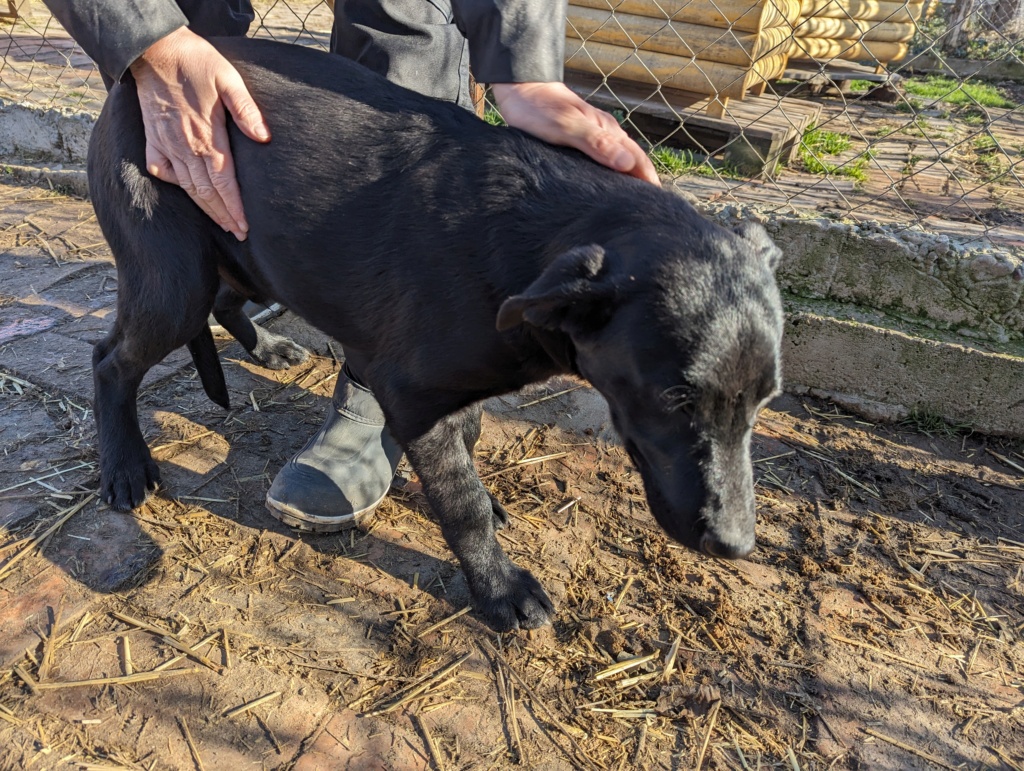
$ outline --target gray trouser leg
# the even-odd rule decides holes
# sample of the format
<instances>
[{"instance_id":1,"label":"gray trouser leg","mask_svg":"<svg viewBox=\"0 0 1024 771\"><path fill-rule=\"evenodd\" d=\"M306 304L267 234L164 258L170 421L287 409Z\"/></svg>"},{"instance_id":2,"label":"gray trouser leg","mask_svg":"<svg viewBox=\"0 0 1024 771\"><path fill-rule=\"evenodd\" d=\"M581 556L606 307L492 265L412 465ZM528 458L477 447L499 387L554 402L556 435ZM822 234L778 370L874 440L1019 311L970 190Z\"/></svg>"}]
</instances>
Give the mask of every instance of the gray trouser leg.
<instances>
[{"instance_id":1,"label":"gray trouser leg","mask_svg":"<svg viewBox=\"0 0 1024 771\"><path fill-rule=\"evenodd\" d=\"M468 109L473 109L468 87L469 59L467 42L455 23L449 0L337 0L335 4L335 22L332 35L331 50L354 60L400 85L426 95L453 102Z\"/></svg>"}]
</instances>

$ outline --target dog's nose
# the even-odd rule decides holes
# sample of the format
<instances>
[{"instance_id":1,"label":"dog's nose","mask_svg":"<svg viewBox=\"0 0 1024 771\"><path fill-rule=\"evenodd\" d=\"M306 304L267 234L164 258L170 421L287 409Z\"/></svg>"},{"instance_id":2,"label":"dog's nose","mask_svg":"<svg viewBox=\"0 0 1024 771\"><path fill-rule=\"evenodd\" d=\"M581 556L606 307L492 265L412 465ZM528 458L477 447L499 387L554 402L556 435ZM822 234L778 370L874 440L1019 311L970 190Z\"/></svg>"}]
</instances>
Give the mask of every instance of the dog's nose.
<instances>
[{"instance_id":1,"label":"dog's nose","mask_svg":"<svg viewBox=\"0 0 1024 771\"><path fill-rule=\"evenodd\" d=\"M708 555L731 560L744 558L753 550L754 544L752 538L750 543L741 545L726 543L712 533L706 532L701 538L700 545L701 551Z\"/></svg>"}]
</instances>

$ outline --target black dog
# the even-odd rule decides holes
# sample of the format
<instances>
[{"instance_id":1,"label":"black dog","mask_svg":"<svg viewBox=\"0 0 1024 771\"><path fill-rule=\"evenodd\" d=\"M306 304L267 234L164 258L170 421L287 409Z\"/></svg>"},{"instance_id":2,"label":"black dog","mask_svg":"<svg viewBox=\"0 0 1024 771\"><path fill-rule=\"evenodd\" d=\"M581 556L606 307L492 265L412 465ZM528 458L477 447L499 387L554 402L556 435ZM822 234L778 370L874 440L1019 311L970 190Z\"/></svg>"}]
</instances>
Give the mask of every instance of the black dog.
<instances>
[{"instance_id":1,"label":"black dog","mask_svg":"<svg viewBox=\"0 0 1024 771\"><path fill-rule=\"evenodd\" d=\"M749 444L757 409L778 390L782 312L772 270L780 253L756 224L732 232L712 224L676 195L601 167L574 151L553 148L516 130L492 127L462 109L399 88L340 57L263 41L232 39L214 43L240 71L274 133L269 145L258 145L231 128L233 154L251 231L245 244L224 233L180 190L145 173L143 127L134 84L114 88L93 133L89 159L90 190L100 224L116 258L120 279L116 325L93 354L103 499L120 510L138 506L159 477L137 424L136 393L145 372L175 348L188 343L208 395L226 408L229 398L206 321L222 281L229 286L214 313L259 359L279 367L303 357L301 348L252 326L238 310L239 295L275 299L341 342L383 407L391 432L407 451L445 536L465 571L476 609L496 630L540 626L553 610L538 581L507 558L494 536L508 516L481 484L470 452L480 432L480 401L565 372L582 374L607 398L615 426L641 472L653 514L669 534L686 545L722 557L742 557L754 547L754 501Z\"/></svg>"}]
</instances>

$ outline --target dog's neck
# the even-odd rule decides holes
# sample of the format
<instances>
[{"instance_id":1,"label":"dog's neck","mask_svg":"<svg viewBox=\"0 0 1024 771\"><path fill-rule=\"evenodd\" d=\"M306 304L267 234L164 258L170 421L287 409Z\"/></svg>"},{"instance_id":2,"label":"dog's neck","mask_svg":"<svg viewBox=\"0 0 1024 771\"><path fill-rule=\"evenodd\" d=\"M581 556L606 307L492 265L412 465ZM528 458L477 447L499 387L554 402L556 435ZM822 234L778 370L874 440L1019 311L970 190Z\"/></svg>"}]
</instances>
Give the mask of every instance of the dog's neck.
<instances>
[{"instance_id":1,"label":"dog's neck","mask_svg":"<svg viewBox=\"0 0 1024 771\"><path fill-rule=\"evenodd\" d=\"M554 363L565 373L579 375L575 346L568 334L560 331L554 331L530 327L530 332L533 338L541 347Z\"/></svg>"}]
</instances>

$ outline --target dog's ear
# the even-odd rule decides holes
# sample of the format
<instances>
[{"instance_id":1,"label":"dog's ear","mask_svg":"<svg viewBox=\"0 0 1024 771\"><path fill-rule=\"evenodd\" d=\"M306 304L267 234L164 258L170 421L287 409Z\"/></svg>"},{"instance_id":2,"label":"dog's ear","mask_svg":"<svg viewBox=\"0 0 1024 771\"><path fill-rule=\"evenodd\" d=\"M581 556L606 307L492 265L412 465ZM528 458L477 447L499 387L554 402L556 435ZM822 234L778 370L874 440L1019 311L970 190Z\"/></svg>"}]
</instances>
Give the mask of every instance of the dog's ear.
<instances>
[{"instance_id":1,"label":"dog's ear","mask_svg":"<svg viewBox=\"0 0 1024 771\"><path fill-rule=\"evenodd\" d=\"M752 251L755 258L763 260L771 271L775 271L778 267L783 253L773 242L766 231L761 225L751 222L745 222L734 229L735 233L741 237Z\"/></svg>"},{"instance_id":2,"label":"dog's ear","mask_svg":"<svg viewBox=\"0 0 1024 771\"><path fill-rule=\"evenodd\" d=\"M545 329L564 329L570 324L577 327L597 325L604 318L608 300L613 292L612 283L603 272L605 265L605 250L596 243L574 248L562 254L522 293L511 297L503 303L497 315L496 326L499 331L505 331L524 322Z\"/></svg>"}]
</instances>

